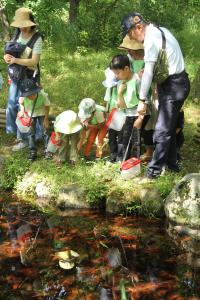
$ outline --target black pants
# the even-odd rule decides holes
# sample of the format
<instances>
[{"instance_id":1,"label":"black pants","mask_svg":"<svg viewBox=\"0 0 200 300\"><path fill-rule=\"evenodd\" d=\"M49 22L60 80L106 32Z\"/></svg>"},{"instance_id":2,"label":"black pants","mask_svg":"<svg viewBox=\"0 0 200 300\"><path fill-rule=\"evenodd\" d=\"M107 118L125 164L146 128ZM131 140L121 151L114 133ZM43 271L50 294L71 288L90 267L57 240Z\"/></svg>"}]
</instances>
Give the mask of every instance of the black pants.
<instances>
[{"instance_id":1,"label":"black pants","mask_svg":"<svg viewBox=\"0 0 200 300\"><path fill-rule=\"evenodd\" d=\"M158 98L159 102L158 117L155 129L153 138L155 150L154 152L152 161L149 163L147 173L154 175L159 175L162 171L163 166L167 165L171 170L176 169L177 165L176 163L177 159L176 142L176 128L178 116L180 110L183 104L189 93L190 89L190 82L188 76L186 72L181 73L176 75L169 76L161 85L158 85Z\"/></svg>"},{"instance_id":2,"label":"black pants","mask_svg":"<svg viewBox=\"0 0 200 300\"><path fill-rule=\"evenodd\" d=\"M140 157L141 149L141 133L146 125L149 119L149 115L148 115L144 117L141 129L136 129L138 128L133 127L133 125L138 116L128 117L126 117L126 119L125 123L123 127L123 137L122 141L123 145L123 152L124 160L128 159L131 157L135 157L139 158ZM128 149L127 148L131 134L132 136Z\"/></svg>"},{"instance_id":3,"label":"black pants","mask_svg":"<svg viewBox=\"0 0 200 300\"><path fill-rule=\"evenodd\" d=\"M122 144L123 130L119 131L117 131L113 129L109 129L108 134L109 143L110 153L117 155L115 156L120 156L119 149L120 148L119 145Z\"/></svg>"}]
</instances>

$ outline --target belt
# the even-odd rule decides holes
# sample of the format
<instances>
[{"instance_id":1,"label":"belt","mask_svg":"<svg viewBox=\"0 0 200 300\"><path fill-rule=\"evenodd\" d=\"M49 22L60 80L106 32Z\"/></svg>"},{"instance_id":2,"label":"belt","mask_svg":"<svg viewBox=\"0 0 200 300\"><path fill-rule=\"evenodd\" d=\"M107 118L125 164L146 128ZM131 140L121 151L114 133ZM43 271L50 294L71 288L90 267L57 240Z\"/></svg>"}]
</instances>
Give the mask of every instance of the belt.
<instances>
[{"instance_id":1,"label":"belt","mask_svg":"<svg viewBox=\"0 0 200 300\"><path fill-rule=\"evenodd\" d=\"M168 78L174 79L178 78L186 73L184 69L183 71L177 74L169 75Z\"/></svg>"}]
</instances>

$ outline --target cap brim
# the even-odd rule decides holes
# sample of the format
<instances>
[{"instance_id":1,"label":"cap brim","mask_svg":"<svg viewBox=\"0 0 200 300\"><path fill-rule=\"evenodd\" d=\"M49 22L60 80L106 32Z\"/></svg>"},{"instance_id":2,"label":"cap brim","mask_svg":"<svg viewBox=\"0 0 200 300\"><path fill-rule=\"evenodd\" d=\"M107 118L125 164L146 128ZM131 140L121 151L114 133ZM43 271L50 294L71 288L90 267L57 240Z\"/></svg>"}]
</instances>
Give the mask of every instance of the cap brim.
<instances>
[{"instance_id":1,"label":"cap brim","mask_svg":"<svg viewBox=\"0 0 200 300\"><path fill-rule=\"evenodd\" d=\"M108 81L104 80L102 83L105 88L111 88L117 86L118 82L114 81L110 82L112 81Z\"/></svg>"},{"instance_id":2,"label":"cap brim","mask_svg":"<svg viewBox=\"0 0 200 300\"><path fill-rule=\"evenodd\" d=\"M32 96L30 95L36 94L41 91L41 88L39 87L35 88L37 89L27 92L22 92L20 96L23 97Z\"/></svg>"},{"instance_id":3,"label":"cap brim","mask_svg":"<svg viewBox=\"0 0 200 300\"><path fill-rule=\"evenodd\" d=\"M91 117L92 114L87 114L83 111L79 111L78 114L79 119L84 120L85 120Z\"/></svg>"}]
</instances>

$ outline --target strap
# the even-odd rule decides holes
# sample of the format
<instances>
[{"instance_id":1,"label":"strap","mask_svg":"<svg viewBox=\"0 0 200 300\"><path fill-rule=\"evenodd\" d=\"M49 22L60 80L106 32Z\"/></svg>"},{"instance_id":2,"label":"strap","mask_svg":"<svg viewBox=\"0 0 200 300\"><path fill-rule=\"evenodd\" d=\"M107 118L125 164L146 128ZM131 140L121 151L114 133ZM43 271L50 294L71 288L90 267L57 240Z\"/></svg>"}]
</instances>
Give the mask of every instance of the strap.
<instances>
[{"instance_id":1,"label":"strap","mask_svg":"<svg viewBox=\"0 0 200 300\"><path fill-rule=\"evenodd\" d=\"M28 47L32 49L35 43L40 36L41 38L41 34L39 32L35 32L31 38L26 45Z\"/></svg>"},{"instance_id":2,"label":"strap","mask_svg":"<svg viewBox=\"0 0 200 300\"><path fill-rule=\"evenodd\" d=\"M126 159L126 158L130 144L132 137L134 128L133 127L131 133L128 144L126 148L126 150L123 157L122 162L123 163Z\"/></svg>"},{"instance_id":3,"label":"strap","mask_svg":"<svg viewBox=\"0 0 200 300\"><path fill-rule=\"evenodd\" d=\"M13 41L13 42L17 40L20 34L20 30L18 29L16 29L16 30L13 37L11 41Z\"/></svg>"},{"instance_id":4,"label":"strap","mask_svg":"<svg viewBox=\"0 0 200 300\"><path fill-rule=\"evenodd\" d=\"M165 50L166 50L166 39L165 35L163 31L160 27L156 27L160 30L162 37L162 49Z\"/></svg>"},{"instance_id":5,"label":"strap","mask_svg":"<svg viewBox=\"0 0 200 300\"><path fill-rule=\"evenodd\" d=\"M34 101L33 107L31 113L29 124L28 126L30 126L31 121L34 111L38 97L38 93L37 96L37 97Z\"/></svg>"}]
</instances>

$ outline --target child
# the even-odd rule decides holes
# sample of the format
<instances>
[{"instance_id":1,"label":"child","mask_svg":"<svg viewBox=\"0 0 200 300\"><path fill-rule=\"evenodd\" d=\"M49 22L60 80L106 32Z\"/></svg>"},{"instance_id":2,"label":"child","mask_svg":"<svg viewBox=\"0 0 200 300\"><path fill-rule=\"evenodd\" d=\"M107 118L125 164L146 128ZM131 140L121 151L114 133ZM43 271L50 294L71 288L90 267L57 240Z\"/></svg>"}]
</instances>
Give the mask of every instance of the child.
<instances>
[{"instance_id":1,"label":"child","mask_svg":"<svg viewBox=\"0 0 200 300\"><path fill-rule=\"evenodd\" d=\"M118 97L117 88L118 81L113 71L109 68L108 67L105 71L106 81L105 79L102 83L106 88L106 92L104 98L105 103L106 101L106 113L110 113L113 108L117 108L117 101ZM110 152L110 162L114 163L115 162L121 160L122 154L122 129L121 131L117 131L113 129L108 129L108 136Z\"/></svg>"},{"instance_id":2,"label":"child","mask_svg":"<svg viewBox=\"0 0 200 300\"><path fill-rule=\"evenodd\" d=\"M67 110L57 116L54 125L54 131L51 136L47 148L47 152L46 159L51 158L53 153L55 153L58 149L58 156L59 160L58 162L59 164L63 163L67 161L73 165L77 162L78 158L78 150L77 146L78 144L80 131L82 127L77 115L73 110Z\"/></svg>"},{"instance_id":3,"label":"child","mask_svg":"<svg viewBox=\"0 0 200 300\"><path fill-rule=\"evenodd\" d=\"M119 108L124 110L126 114L126 120L123 129L123 136L122 140L123 148L122 147L123 155L123 160L130 158L132 155L138 157L140 153L140 146L139 142L140 140L139 131L134 127L134 123L138 118L137 107L139 102L137 97L140 80L139 76L132 71L131 66L129 59L126 55L117 55L113 57L113 58L110 64L110 69L115 73L116 77L120 80L117 87L118 93L118 99L117 104ZM132 151L132 146L134 147L133 152ZM130 138L131 140L129 144Z\"/></svg>"},{"instance_id":4,"label":"child","mask_svg":"<svg viewBox=\"0 0 200 300\"><path fill-rule=\"evenodd\" d=\"M97 141L96 156L95 154L96 159L101 158L102 156L102 152L104 144L104 139L107 133L107 128L105 125L106 116L105 115L105 109L103 106L97 105L93 99L89 98L86 98L80 101L78 116L85 129L82 133L81 139L79 143L78 147L81 148L84 142L86 135L88 135L86 145L84 151L84 157L89 160L89 158L91 151L93 145L97 137Z\"/></svg>"},{"instance_id":5,"label":"child","mask_svg":"<svg viewBox=\"0 0 200 300\"><path fill-rule=\"evenodd\" d=\"M42 136L43 136L45 151L47 146L49 136L48 138L47 130L49 126L49 119L48 121L50 102L48 96L33 80L29 79L22 80L21 89L21 96L19 99L19 104L20 108L18 113L18 117L24 116L26 112L30 118L30 115L33 123L28 134L29 155L28 158L30 161L34 161L37 157L37 151L35 138L36 132L36 123L38 122L40 126L40 130L42 130Z\"/></svg>"}]
</instances>

